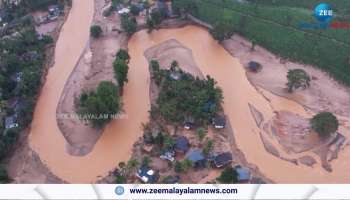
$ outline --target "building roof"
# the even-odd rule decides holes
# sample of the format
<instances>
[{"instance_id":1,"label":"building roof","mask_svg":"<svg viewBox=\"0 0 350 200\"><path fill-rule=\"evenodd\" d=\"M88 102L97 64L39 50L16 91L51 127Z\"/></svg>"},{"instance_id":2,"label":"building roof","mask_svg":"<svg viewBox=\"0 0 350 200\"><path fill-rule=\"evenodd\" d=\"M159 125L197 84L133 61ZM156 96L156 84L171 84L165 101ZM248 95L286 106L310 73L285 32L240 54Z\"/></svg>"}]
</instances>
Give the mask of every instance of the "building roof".
<instances>
[{"instance_id":1,"label":"building roof","mask_svg":"<svg viewBox=\"0 0 350 200\"><path fill-rule=\"evenodd\" d=\"M214 118L213 121L213 125L218 126L225 126L226 125L226 121L225 117L221 116L218 116Z\"/></svg>"},{"instance_id":2,"label":"building roof","mask_svg":"<svg viewBox=\"0 0 350 200\"><path fill-rule=\"evenodd\" d=\"M190 146L189 142L187 138L183 136L179 136L181 137L177 137L175 141L175 150L178 151L187 152L190 147Z\"/></svg>"},{"instance_id":3,"label":"building roof","mask_svg":"<svg viewBox=\"0 0 350 200\"><path fill-rule=\"evenodd\" d=\"M153 183L157 181L157 177L158 177L155 171L149 168L148 166L144 165L140 167L137 173L137 175L143 182L148 183Z\"/></svg>"},{"instance_id":4,"label":"building roof","mask_svg":"<svg viewBox=\"0 0 350 200\"><path fill-rule=\"evenodd\" d=\"M193 163L195 163L201 161L206 160L205 156L203 154L202 150L198 149L195 149L193 150L187 153L189 154L185 155L187 156L185 157Z\"/></svg>"},{"instance_id":5,"label":"building roof","mask_svg":"<svg viewBox=\"0 0 350 200\"><path fill-rule=\"evenodd\" d=\"M216 156L215 155L214 162L215 166L218 167L222 167L228 164L233 161L232 160L233 158L231 153L229 152L225 152L220 154Z\"/></svg>"},{"instance_id":6,"label":"building roof","mask_svg":"<svg viewBox=\"0 0 350 200\"><path fill-rule=\"evenodd\" d=\"M242 166L238 166L234 168L236 169L235 170L237 173L237 177L238 181L246 181L250 180L251 174L250 175L250 170L248 168L240 167Z\"/></svg>"},{"instance_id":7,"label":"building roof","mask_svg":"<svg viewBox=\"0 0 350 200\"><path fill-rule=\"evenodd\" d=\"M8 129L13 128L15 124L16 125L17 124L16 121L16 116L14 115L10 116L9 116L5 118L5 128Z\"/></svg>"}]
</instances>

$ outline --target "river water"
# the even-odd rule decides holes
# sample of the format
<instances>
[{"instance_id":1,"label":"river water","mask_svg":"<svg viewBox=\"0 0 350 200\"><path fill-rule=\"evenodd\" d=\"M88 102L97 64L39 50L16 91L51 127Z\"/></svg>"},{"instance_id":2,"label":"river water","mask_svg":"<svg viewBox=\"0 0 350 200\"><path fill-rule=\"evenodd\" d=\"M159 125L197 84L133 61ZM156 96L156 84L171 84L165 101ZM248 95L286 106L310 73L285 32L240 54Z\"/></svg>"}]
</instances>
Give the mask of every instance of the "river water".
<instances>
[{"instance_id":1,"label":"river water","mask_svg":"<svg viewBox=\"0 0 350 200\"><path fill-rule=\"evenodd\" d=\"M127 161L130 155L133 143L142 135L141 123L148 121L149 99L149 78L148 63L143 54L146 49L169 39L176 39L185 46L192 50L195 61L205 75L209 75L216 79L224 94L224 109L233 128L238 146L243 152L249 162L258 166L262 173L276 182L289 183L332 182L350 182L349 164L344 153L340 154L340 158L333 163L334 173L328 173L319 166L312 168L304 166L298 166L279 159L266 152L258 134L259 130L249 110L248 103L252 104L263 114L265 119L271 118L274 114L274 110L287 110L299 113L303 115L308 115L301 106L291 101L273 95L265 91L264 93L272 101L270 102L248 82L243 68L237 59L233 57L215 41L211 37L206 30L195 26L188 26L184 28L159 30L149 34L145 31L141 31L133 35L129 42L128 46L131 57L128 81L125 87L123 99L126 118L112 121L105 129L101 137L90 154L82 157L71 156L66 151L66 141L58 127L56 119L56 109L66 81L84 50L89 39L89 28L92 20L94 8L93 0L74 0L71 12L63 28L56 46L55 59L55 64L49 71L35 110L29 140L31 148L39 155L41 159L55 175L66 181L74 183L90 183L105 175L121 161Z\"/></svg>"}]
</instances>

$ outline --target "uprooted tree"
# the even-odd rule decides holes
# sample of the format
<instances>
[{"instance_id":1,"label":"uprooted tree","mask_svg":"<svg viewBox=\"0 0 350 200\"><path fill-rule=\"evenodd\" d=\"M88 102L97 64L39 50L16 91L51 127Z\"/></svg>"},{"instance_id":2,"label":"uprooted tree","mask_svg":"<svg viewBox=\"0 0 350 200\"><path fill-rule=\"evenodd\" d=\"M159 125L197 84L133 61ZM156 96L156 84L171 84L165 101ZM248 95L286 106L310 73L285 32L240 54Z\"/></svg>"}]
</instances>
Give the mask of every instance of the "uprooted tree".
<instances>
[{"instance_id":1,"label":"uprooted tree","mask_svg":"<svg viewBox=\"0 0 350 200\"><path fill-rule=\"evenodd\" d=\"M293 90L300 88L305 89L309 87L310 85L310 81L311 81L310 77L306 72L305 70L301 69L293 69L288 71L287 78L288 82L287 83L288 92L293 92Z\"/></svg>"}]
</instances>

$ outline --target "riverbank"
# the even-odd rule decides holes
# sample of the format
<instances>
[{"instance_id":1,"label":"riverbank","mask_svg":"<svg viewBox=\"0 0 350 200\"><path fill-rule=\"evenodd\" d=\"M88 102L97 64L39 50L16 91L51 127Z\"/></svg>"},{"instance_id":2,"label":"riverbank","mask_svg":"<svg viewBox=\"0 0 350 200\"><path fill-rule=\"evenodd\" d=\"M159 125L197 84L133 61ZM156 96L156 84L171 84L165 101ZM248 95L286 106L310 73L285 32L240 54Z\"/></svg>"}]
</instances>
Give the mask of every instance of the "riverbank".
<instances>
[{"instance_id":1,"label":"riverbank","mask_svg":"<svg viewBox=\"0 0 350 200\"><path fill-rule=\"evenodd\" d=\"M46 165L41 161L39 156L29 146L28 140L28 136L30 132L31 127L29 127L22 131L19 139L17 143L14 148L14 151L8 160L8 164L7 168L9 175L13 181L13 183L21 183L19 184L28 183L63 183L65 182L50 172ZM37 31L41 34L43 34L51 36L53 40L53 43L46 47L45 54L44 71L41 82L44 83L46 79L46 76L50 67L54 66L54 60L55 50L56 44L62 28L67 19L70 12L71 7L66 6L63 13L63 16L58 17L57 21L51 22L52 25L49 24L50 28L49 30L43 29L39 26L40 27L36 26ZM35 16L35 13L32 15Z\"/></svg>"}]
</instances>

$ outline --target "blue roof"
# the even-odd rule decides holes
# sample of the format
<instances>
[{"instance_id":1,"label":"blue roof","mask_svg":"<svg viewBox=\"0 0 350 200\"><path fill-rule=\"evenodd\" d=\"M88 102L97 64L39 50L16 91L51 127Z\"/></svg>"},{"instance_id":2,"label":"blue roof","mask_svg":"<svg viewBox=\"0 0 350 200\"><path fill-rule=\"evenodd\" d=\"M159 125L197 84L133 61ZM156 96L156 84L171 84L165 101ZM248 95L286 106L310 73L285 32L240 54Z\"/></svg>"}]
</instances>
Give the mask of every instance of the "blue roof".
<instances>
[{"instance_id":1,"label":"blue roof","mask_svg":"<svg viewBox=\"0 0 350 200\"><path fill-rule=\"evenodd\" d=\"M194 163L200 161L205 160L205 158L202 152L202 150L196 149L191 151L186 155L186 158Z\"/></svg>"},{"instance_id":2,"label":"blue roof","mask_svg":"<svg viewBox=\"0 0 350 200\"><path fill-rule=\"evenodd\" d=\"M178 151L182 151L186 152L189 148L189 142L187 138L183 136L179 137L177 137L175 143L175 149Z\"/></svg>"},{"instance_id":3,"label":"blue roof","mask_svg":"<svg viewBox=\"0 0 350 200\"><path fill-rule=\"evenodd\" d=\"M237 177L238 181L246 181L250 179L250 172L248 168L238 167L235 168L235 169L238 175Z\"/></svg>"}]
</instances>

